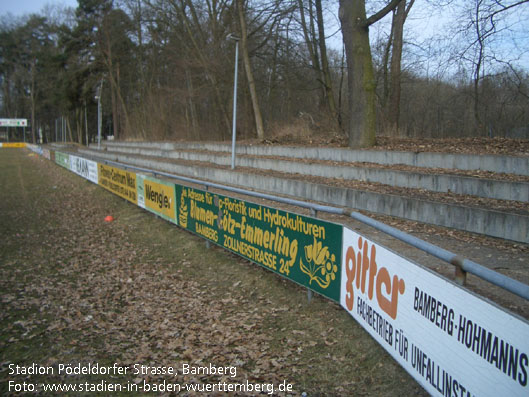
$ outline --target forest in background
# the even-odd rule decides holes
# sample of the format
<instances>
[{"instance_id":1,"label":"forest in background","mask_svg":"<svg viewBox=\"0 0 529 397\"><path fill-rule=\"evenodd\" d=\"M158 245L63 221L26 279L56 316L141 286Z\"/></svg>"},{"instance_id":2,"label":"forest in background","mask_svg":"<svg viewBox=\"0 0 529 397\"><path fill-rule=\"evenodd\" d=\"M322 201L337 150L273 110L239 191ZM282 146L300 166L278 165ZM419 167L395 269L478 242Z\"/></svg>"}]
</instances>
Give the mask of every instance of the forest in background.
<instances>
[{"instance_id":1,"label":"forest in background","mask_svg":"<svg viewBox=\"0 0 529 397\"><path fill-rule=\"evenodd\" d=\"M444 0L340 1L341 13L335 0L79 0L77 9L48 6L42 12L16 19L4 15L0 20L0 118L28 118L28 140L35 142L41 132L44 143L58 140L60 135L81 144L94 141L97 131L97 95L101 92L102 133L121 140L223 140L231 138L235 48L234 36L238 39L239 57L237 136L242 139L294 136L302 140L321 135L330 140L352 134L349 128L357 123L359 95L352 78L361 76L360 86L373 91L373 111L367 110L374 123L377 136L426 138L469 137L496 137L529 138L529 74L522 60L529 52L529 1L487 0ZM366 74L352 60L356 43L335 41L336 30L345 24L344 10L358 5L363 13L361 30L370 31L368 50L363 49L361 65L372 65L372 75ZM424 40L408 27L421 9L451 17ZM10 129L13 141L20 132ZM384 11L385 19L376 19Z\"/></svg>"}]
</instances>

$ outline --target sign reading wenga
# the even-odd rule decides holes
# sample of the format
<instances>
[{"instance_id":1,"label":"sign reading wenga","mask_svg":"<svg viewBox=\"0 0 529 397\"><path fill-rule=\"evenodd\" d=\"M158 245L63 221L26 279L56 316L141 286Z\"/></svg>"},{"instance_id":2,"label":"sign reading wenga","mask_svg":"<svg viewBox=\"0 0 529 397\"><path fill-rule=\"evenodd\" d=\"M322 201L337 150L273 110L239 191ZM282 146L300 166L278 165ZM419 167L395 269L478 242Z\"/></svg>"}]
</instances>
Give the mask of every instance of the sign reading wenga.
<instances>
[{"instance_id":1,"label":"sign reading wenga","mask_svg":"<svg viewBox=\"0 0 529 397\"><path fill-rule=\"evenodd\" d=\"M299 284L307 287L335 301L339 301L340 286L342 226L316 219L237 199L183 186L177 186L178 213L179 225L218 244Z\"/></svg>"},{"instance_id":2,"label":"sign reading wenga","mask_svg":"<svg viewBox=\"0 0 529 397\"><path fill-rule=\"evenodd\" d=\"M98 184L104 188L129 201L137 205L137 196L136 173L127 171L117 168L98 163Z\"/></svg>"},{"instance_id":3,"label":"sign reading wenga","mask_svg":"<svg viewBox=\"0 0 529 397\"><path fill-rule=\"evenodd\" d=\"M138 196L138 205L156 214L173 223L177 224L175 190L175 185L156 179L137 174Z\"/></svg>"}]
</instances>

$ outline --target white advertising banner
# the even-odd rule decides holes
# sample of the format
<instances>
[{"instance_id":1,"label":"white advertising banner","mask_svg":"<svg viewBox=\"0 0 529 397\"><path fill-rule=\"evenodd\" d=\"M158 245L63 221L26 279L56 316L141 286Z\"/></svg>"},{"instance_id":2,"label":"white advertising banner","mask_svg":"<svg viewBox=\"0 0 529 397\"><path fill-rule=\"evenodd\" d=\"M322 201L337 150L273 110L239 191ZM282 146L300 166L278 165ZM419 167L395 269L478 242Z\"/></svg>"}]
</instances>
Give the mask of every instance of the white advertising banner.
<instances>
[{"instance_id":1,"label":"white advertising banner","mask_svg":"<svg viewBox=\"0 0 529 397\"><path fill-rule=\"evenodd\" d=\"M32 151L40 155L44 154L43 153L43 149L40 146L32 144L26 144L26 148L27 147Z\"/></svg>"},{"instance_id":2,"label":"white advertising banner","mask_svg":"<svg viewBox=\"0 0 529 397\"><path fill-rule=\"evenodd\" d=\"M27 119L9 119L1 118L0 121L0 127L27 127Z\"/></svg>"},{"instance_id":3,"label":"white advertising banner","mask_svg":"<svg viewBox=\"0 0 529 397\"><path fill-rule=\"evenodd\" d=\"M72 155L70 155L70 170L88 180L98 185L98 167L97 162L93 161L87 159Z\"/></svg>"},{"instance_id":4,"label":"white advertising banner","mask_svg":"<svg viewBox=\"0 0 529 397\"><path fill-rule=\"evenodd\" d=\"M344 227L341 291L340 303L395 360L433 396L529 396L529 323L507 312L434 273L408 260Z\"/></svg>"},{"instance_id":5,"label":"white advertising banner","mask_svg":"<svg viewBox=\"0 0 529 397\"><path fill-rule=\"evenodd\" d=\"M137 194L138 206L145 209L145 200L144 185L144 181L146 178L146 176L142 174L137 173Z\"/></svg>"}]
</instances>

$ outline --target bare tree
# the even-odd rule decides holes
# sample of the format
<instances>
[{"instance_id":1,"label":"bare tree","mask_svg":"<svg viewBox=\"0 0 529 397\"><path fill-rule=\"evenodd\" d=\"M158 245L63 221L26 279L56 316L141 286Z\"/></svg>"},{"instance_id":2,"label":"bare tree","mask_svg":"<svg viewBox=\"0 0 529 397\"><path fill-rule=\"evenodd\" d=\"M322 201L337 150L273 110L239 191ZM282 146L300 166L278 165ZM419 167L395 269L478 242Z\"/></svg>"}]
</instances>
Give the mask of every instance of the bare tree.
<instances>
[{"instance_id":1,"label":"bare tree","mask_svg":"<svg viewBox=\"0 0 529 397\"><path fill-rule=\"evenodd\" d=\"M461 58L469 61L472 65L473 97L473 112L476 132L482 134L486 134L491 127L486 125L484 118L488 110L483 108L481 99L482 95L483 84L482 83L487 76L485 69L487 65L488 61L497 61L496 57L492 54L486 54L492 52L489 46L490 42L498 35L507 29L502 18L509 13L525 4L529 4L529 0L514 1L506 0L474 0L470 3L467 3L463 11L464 15L468 15L468 21L461 32L464 37L470 37L471 39L467 46L459 54Z\"/></svg>"},{"instance_id":2,"label":"bare tree","mask_svg":"<svg viewBox=\"0 0 529 397\"><path fill-rule=\"evenodd\" d=\"M325 33L324 27L322 5L321 0L315 0L317 16L318 36L318 41L320 49L321 61L322 65L323 83L325 90L325 98L331 114L333 118L337 118L337 112L332 81L327 52Z\"/></svg>"},{"instance_id":3,"label":"bare tree","mask_svg":"<svg viewBox=\"0 0 529 397\"><path fill-rule=\"evenodd\" d=\"M327 48L325 38L325 33L322 0L308 0L306 7L302 0L298 0L298 7L300 15L300 23L307 48L311 60L311 64L317 80L321 87L321 103L325 105L333 118L338 118L337 110L327 52ZM308 10L309 22L307 25L306 14ZM313 6L317 12L315 16Z\"/></svg>"},{"instance_id":4,"label":"bare tree","mask_svg":"<svg viewBox=\"0 0 529 397\"><path fill-rule=\"evenodd\" d=\"M244 64L251 98L257 136L260 140L264 138L264 130L262 117L258 99L255 85L255 81L253 76L248 48L248 36L244 6L243 0L237 0L237 5L241 31L241 46Z\"/></svg>"},{"instance_id":5,"label":"bare tree","mask_svg":"<svg viewBox=\"0 0 529 397\"><path fill-rule=\"evenodd\" d=\"M347 59L349 107L350 108L349 147L367 147L375 145L376 112L375 103L375 90L376 86L374 74L372 57L369 39L369 27L397 7L402 0L392 0L383 8L368 18L366 14L365 0L340 0L339 16L341 23L344 43Z\"/></svg>"},{"instance_id":6,"label":"bare tree","mask_svg":"<svg viewBox=\"0 0 529 397\"><path fill-rule=\"evenodd\" d=\"M389 85L387 92L387 102L386 109L388 125L388 132L395 137L399 135L400 102L401 94L401 65L403 45L403 40L404 24L411 8L416 0L402 0L393 12L392 25L390 37L388 41L388 47L391 46L390 76Z\"/></svg>"}]
</instances>

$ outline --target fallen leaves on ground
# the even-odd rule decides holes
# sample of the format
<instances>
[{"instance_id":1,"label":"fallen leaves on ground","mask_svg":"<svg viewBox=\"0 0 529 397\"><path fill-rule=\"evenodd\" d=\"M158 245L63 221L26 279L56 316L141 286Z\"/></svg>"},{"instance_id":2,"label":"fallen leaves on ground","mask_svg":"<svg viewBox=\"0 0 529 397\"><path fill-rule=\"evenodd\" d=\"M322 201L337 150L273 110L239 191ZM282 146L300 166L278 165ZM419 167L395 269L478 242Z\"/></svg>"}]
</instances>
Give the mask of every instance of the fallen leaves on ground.
<instances>
[{"instance_id":1,"label":"fallen leaves on ground","mask_svg":"<svg viewBox=\"0 0 529 397\"><path fill-rule=\"evenodd\" d=\"M45 160L31 157L31 164L16 164L18 168L33 167L24 176L25 195L20 197L20 188L12 185L1 193L0 208L4 240L0 254L3 276L0 280L1 323L5 324L0 341L0 380L3 385L11 378L6 368L10 363L52 365L63 363L116 363L129 368L136 363L152 366L178 367L183 363L197 365L237 366L236 378L211 375L181 375L179 382L215 383L226 380L232 382L275 383L294 380L297 395L307 388L320 395L339 395L377 394L382 386L371 384L375 380L385 383L388 391L405 376L408 393L423 395L424 391L390 359L375 342L336 305L321 299L314 299L310 308L290 301L305 296L305 292L264 270L233 257L219 249L203 256L214 263L199 262L201 256L189 254L189 250L204 251L203 241L181 231L173 235L172 255L157 255L166 243L151 237L142 243L131 238L140 230L154 237L159 232L171 240L172 226L164 223L165 230L159 231L162 221ZM147 373L130 378L131 382L162 382L164 376ZM222 256L227 264L225 270L234 272L234 278L216 272L216 258ZM240 270L252 275L252 282L241 280ZM269 292L270 287L281 291L274 302ZM206 273L190 276L199 264ZM116 221L109 223L103 221L111 213ZM218 280L221 285L215 289L209 287ZM291 311L296 312L294 321L289 316ZM382 363L383 369L372 373ZM329 323L340 325L333 329ZM366 378L360 370L370 374Z\"/></svg>"},{"instance_id":2,"label":"fallen leaves on ground","mask_svg":"<svg viewBox=\"0 0 529 397\"><path fill-rule=\"evenodd\" d=\"M418 153L423 152L435 152L469 154L495 154L519 156L529 156L529 139L515 139L499 137L492 138L478 137L450 138L401 138L382 136L377 136L376 141L376 145L368 150L395 151L405 151ZM302 136L289 135L274 137L263 140L246 140L240 142L250 144L285 145L343 147L348 147L348 138L343 134L328 133L324 135Z\"/></svg>"}]
</instances>

